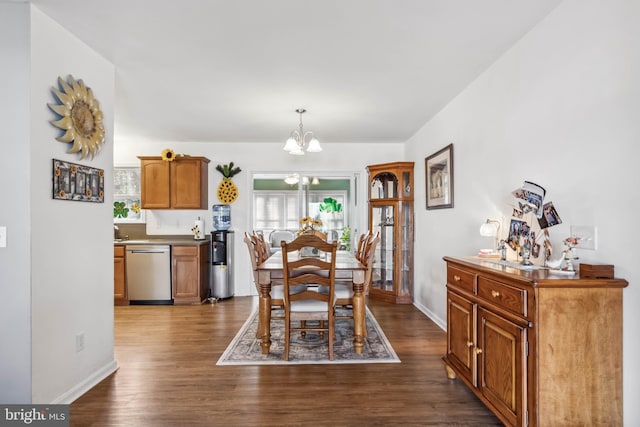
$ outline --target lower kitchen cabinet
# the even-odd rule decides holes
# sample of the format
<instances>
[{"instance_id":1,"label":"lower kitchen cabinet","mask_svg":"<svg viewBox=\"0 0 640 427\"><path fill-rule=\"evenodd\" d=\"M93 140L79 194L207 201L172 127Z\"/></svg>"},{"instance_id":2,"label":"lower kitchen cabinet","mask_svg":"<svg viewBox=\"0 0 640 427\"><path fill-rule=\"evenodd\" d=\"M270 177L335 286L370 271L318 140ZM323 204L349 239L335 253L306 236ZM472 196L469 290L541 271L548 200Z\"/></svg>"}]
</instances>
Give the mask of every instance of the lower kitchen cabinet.
<instances>
[{"instance_id":1,"label":"lower kitchen cabinet","mask_svg":"<svg viewBox=\"0 0 640 427\"><path fill-rule=\"evenodd\" d=\"M114 305L128 305L129 303L127 294L126 279L126 269L125 246L121 245L114 245Z\"/></svg>"},{"instance_id":2,"label":"lower kitchen cabinet","mask_svg":"<svg viewBox=\"0 0 640 427\"><path fill-rule=\"evenodd\" d=\"M585 278L555 274L544 269L523 271L476 258L445 258L447 265L447 350L443 358L449 379L460 378L489 409L507 426L564 426L591 425L622 426L622 291L628 284L625 280Z\"/></svg>"},{"instance_id":3,"label":"lower kitchen cabinet","mask_svg":"<svg viewBox=\"0 0 640 427\"><path fill-rule=\"evenodd\" d=\"M205 245L195 246L191 245L187 246L172 246L172 297L175 304L198 304L204 301L208 297L209 277L209 245Z\"/></svg>"}]
</instances>

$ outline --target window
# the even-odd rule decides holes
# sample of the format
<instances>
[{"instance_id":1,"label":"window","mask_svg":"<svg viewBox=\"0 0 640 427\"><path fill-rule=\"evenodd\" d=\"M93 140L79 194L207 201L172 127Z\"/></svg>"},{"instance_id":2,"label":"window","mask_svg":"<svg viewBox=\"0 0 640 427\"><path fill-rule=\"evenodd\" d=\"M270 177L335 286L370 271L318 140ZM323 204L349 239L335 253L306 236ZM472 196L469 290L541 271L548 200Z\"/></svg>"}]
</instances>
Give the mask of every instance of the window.
<instances>
[{"instance_id":1,"label":"window","mask_svg":"<svg viewBox=\"0 0 640 427\"><path fill-rule=\"evenodd\" d=\"M144 222L144 212L141 208L140 171L140 167L114 167L114 222Z\"/></svg>"},{"instance_id":2,"label":"window","mask_svg":"<svg viewBox=\"0 0 640 427\"><path fill-rule=\"evenodd\" d=\"M258 230L269 231L277 229L286 230L284 229L294 230L298 229L299 213L297 191L266 191L256 190L254 193L254 229Z\"/></svg>"},{"instance_id":3,"label":"window","mask_svg":"<svg viewBox=\"0 0 640 427\"><path fill-rule=\"evenodd\" d=\"M322 230L328 233L330 239L335 240L340 239L345 231L344 227L350 227L350 212L352 207L349 195L353 192L352 187L353 183L351 177L339 176L333 176L305 177L297 174L293 175L304 177L298 182L286 183L283 178L293 176L290 174L255 174L253 181L253 229L267 236L274 230L284 230L297 231L301 226L299 220L306 216L323 221Z\"/></svg>"}]
</instances>

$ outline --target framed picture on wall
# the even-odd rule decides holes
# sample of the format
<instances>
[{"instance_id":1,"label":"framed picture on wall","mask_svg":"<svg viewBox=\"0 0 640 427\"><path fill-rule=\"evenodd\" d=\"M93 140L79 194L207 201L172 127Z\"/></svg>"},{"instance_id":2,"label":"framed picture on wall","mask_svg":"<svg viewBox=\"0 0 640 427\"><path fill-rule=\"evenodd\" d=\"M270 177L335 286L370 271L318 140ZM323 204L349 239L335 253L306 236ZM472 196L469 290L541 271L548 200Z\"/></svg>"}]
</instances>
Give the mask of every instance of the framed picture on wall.
<instances>
[{"instance_id":1,"label":"framed picture on wall","mask_svg":"<svg viewBox=\"0 0 640 427\"><path fill-rule=\"evenodd\" d=\"M104 203L104 170L81 165L64 161L53 159L53 171L52 175L53 185L53 199Z\"/></svg>"},{"instance_id":2,"label":"framed picture on wall","mask_svg":"<svg viewBox=\"0 0 640 427\"><path fill-rule=\"evenodd\" d=\"M453 166L453 144L450 144L437 152L425 158L426 192L426 210L434 209L453 208L454 183Z\"/></svg>"}]
</instances>

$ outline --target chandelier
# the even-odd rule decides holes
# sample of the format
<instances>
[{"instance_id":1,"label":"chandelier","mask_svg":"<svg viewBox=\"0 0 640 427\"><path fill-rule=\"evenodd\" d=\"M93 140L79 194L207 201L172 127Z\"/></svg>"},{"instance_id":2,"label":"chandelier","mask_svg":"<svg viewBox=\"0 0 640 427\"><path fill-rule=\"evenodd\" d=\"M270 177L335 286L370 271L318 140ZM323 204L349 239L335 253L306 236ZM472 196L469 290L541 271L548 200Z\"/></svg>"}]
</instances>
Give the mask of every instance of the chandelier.
<instances>
[{"instance_id":1,"label":"chandelier","mask_svg":"<svg viewBox=\"0 0 640 427\"><path fill-rule=\"evenodd\" d=\"M302 120L302 115L307 111L303 108L299 108L295 111L300 115L299 129L294 129L287 140L283 149L293 155L304 155L305 147L307 152L318 152L322 151L319 141L313 136L313 132L310 131L304 132Z\"/></svg>"}]
</instances>

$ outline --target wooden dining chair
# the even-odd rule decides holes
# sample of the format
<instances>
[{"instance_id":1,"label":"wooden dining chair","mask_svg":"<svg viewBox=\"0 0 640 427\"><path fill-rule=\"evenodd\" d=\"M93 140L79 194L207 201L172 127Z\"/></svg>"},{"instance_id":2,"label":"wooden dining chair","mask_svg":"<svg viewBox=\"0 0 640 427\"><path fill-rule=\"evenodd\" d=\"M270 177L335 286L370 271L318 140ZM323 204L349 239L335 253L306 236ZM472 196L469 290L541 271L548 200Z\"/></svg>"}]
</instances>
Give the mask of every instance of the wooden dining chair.
<instances>
[{"instance_id":1,"label":"wooden dining chair","mask_svg":"<svg viewBox=\"0 0 640 427\"><path fill-rule=\"evenodd\" d=\"M290 243L281 242L283 265L285 325L285 339L284 360L289 360L292 332L327 332L329 360L333 360L334 355L333 350L335 335L335 273L337 242L329 243L312 234L302 234ZM299 251L305 247L315 248L321 256L307 257L299 257ZM307 285L327 286L329 293L321 293ZM297 286L306 286L302 292L295 292ZM301 322L294 326L294 322Z\"/></svg>"},{"instance_id":2,"label":"wooden dining chair","mask_svg":"<svg viewBox=\"0 0 640 427\"><path fill-rule=\"evenodd\" d=\"M344 281L336 282L335 289L335 294L336 306L346 310L346 314L336 314L336 319L353 319L353 298L354 294L352 281ZM368 296L371 285L373 261L376 247L379 241L379 233L375 235L367 235L365 243L363 247L363 259L359 261L366 266L364 286L364 291L365 298ZM330 292L327 287L319 287L318 291L324 293ZM364 336L367 336L367 330L365 326Z\"/></svg>"},{"instance_id":3,"label":"wooden dining chair","mask_svg":"<svg viewBox=\"0 0 640 427\"><path fill-rule=\"evenodd\" d=\"M259 237L255 233L250 236L246 231L244 234L244 241L248 247L250 259L252 267L254 285L255 285L258 294L260 294L259 276L257 268L258 265L266 260L266 258L262 259L260 247L261 243ZM270 293L272 310L282 309L284 305L284 288L282 280L277 282L272 282ZM296 292L300 292L306 288L303 286L298 286L291 291ZM284 319L284 316L271 316L272 319ZM256 334L257 338L260 330L259 323ZM258 318L258 324L260 321L258 316Z\"/></svg>"}]
</instances>

